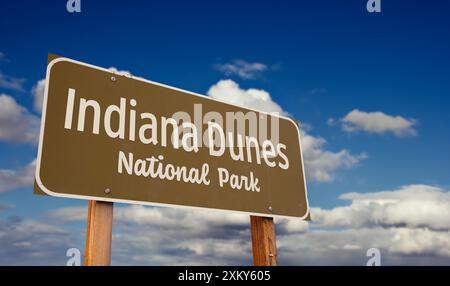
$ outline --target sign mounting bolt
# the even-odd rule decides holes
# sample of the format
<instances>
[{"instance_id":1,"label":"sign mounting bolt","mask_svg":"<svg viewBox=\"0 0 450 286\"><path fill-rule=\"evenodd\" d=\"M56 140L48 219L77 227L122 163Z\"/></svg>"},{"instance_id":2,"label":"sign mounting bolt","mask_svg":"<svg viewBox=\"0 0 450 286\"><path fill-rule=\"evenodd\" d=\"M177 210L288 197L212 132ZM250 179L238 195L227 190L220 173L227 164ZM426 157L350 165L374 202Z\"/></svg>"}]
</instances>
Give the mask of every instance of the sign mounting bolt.
<instances>
[{"instance_id":1,"label":"sign mounting bolt","mask_svg":"<svg viewBox=\"0 0 450 286\"><path fill-rule=\"evenodd\" d=\"M111 81L116 82L116 80L117 80L115 76L111 76Z\"/></svg>"},{"instance_id":2,"label":"sign mounting bolt","mask_svg":"<svg viewBox=\"0 0 450 286\"><path fill-rule=\"evenodd\" d=\"M273 209L272 206L269 206L268 209L270 211L274 210Z\"/></svg>"},{"instance_id":3,"label":"sign mounting bolt","mask_svg":"<svg viewBox=\"0 0 450 286\"><path fill-rule=\"evenodd\" d=\"M111 190L110 188L106 188L104 192L107 194L108 194L112 191Z\"/></svg>"}]
</instances>

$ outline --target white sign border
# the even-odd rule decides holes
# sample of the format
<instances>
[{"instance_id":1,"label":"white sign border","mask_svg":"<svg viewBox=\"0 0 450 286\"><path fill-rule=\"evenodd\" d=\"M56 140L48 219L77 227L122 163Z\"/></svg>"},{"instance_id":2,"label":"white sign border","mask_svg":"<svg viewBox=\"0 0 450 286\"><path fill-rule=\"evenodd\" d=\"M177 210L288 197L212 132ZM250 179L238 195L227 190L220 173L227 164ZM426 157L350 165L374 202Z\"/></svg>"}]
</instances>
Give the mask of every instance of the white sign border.
<instances>
[{"instance_id":1,"label":"white sign border","mask_svg":"<svg viewBox=\"0 0 450 286\"><path fill-rule=\"evenodd\" d=\"M119 74L114 73L110 70L89 64L63 57L59 57L52 60L47 66L46 74L45 91L44 95L40 130L38 150L35 175L36 183L42 191L51 196L69 198L113 202L130 204L145 205L161 207L175 207L187 209L203 209L216 211L237 213L255 216L282 218L289 218L304 219L309 216L310 211L304 166L299 126L293 119L280 115L276 115L265 112L215 99L199 94L174 87L137 77ZM52 67L56 64L63 61L73 63L110 73L117 76L125 76L140 81L189 94L209 100L245 109L272 116L276 116L289 121L295 126L299 137L300 159L302 168L306 202L306 212L302 217L278 215L274 214L260 213L213 208L180 205L149 202L137 201L131 200L79 195L59 193L53 192L47 189L40 178L40 172L42 151L47 104L48 94L48 90Z\"/></svg>"}]
</instances>

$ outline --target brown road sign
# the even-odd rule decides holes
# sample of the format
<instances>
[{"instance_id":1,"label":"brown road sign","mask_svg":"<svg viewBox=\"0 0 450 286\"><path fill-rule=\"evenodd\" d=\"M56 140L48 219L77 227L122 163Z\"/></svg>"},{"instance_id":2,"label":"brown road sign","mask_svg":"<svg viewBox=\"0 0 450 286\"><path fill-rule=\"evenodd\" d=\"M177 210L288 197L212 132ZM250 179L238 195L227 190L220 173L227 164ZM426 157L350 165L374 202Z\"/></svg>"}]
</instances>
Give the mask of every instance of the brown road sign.
<instances>
[{"instance_id":1,"label":"brown road sign","mask_svg":"<svg viewBox=\"0 0 450 286\"><path fill-rule=\"evenodd\" d=\"M309 212L298 124L291 119L275 114L270 114L214 100L208 97L128 75L118 74L106 69L65 58L55 58L48 63L36 173L35 193L41 191L53 196L94 200L155 205L170 205L216 209L247 213L260 216L273 216L307 218Z\"/></svg>"}]
</instances>

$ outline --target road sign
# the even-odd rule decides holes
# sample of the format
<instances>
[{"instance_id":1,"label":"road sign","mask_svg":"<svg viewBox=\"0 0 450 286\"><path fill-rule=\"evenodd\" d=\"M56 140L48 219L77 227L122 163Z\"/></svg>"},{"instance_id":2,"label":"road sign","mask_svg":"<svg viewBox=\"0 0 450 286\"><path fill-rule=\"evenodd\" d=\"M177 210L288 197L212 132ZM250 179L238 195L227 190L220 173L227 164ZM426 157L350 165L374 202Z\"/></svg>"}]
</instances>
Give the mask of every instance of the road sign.
<instances>
[{"instance_id":1,"label":"road sign","mask_svg":"<svg viewBox=\"0 0 450 286\"><path fill-rule=\"evenodd\" d=\"M58 57L48 63L37 164L35 189L53 196L115 202L207 208L248 213L253 215L307 218L309 212L298 124L290 118L258 111L222 102L187 91L65 58Z\"/></svg>"}]
</instances>

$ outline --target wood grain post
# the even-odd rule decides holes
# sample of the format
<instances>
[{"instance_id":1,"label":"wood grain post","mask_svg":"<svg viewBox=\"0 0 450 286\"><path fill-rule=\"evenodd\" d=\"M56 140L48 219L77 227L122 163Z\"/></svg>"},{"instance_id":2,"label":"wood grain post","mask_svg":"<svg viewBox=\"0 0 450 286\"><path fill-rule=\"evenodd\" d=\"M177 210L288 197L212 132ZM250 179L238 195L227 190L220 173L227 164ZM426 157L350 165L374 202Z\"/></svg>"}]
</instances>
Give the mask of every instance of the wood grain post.
<instances>
[{"instance_id":1,"label":"wood grain post","mask_svg":"<svg viewBox=\"0 0 450 286\"><path fill-rule=\"evenodd\" d=\"M277 254L276 245L275 230L273 218L267 217L250 216L251 226L252 243L253 255L253 260L254 266L277 266Z\"/></svg>"},{"instance_id":2,"label":"wood grain post","mask_svg":"<svg viewBox=\"0 0 450 286\"><path fill-rule=\"evenodd\" d=\"M88 206L88 215L86 239L85 266L109 266L111 263L111 248L112 232L113 210L113 202L89 201Z\"/></svg>"}]
</instances>

